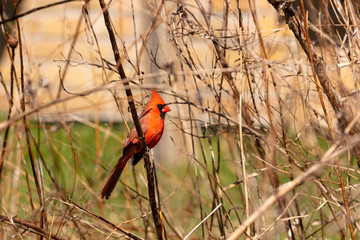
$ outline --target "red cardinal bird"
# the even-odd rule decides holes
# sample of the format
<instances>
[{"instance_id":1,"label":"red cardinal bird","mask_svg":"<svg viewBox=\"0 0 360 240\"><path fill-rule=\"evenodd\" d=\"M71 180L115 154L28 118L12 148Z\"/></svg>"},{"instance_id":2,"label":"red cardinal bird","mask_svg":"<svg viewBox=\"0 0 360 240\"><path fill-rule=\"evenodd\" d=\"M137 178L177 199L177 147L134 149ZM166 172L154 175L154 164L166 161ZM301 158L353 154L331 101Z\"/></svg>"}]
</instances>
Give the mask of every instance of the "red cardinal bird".
<instances>
[{"instance_id":1,"label":"red cardinal bird","mask_svg":"<svg viewBox=\"0 0 360 240\"><path fill-rule=\"evenodd\" d=\"M140 116L139 121L143 130L147 147L151 149L158 143L162 136L164 128L164 121L165 113L171 111L171 110L164 102L157 92L153 90L151 98L145 107ZM123 149L123 153L112 171L110 177L104 187L101 193L101 197L104 198L109 199L109 198L117 183L123 170L125 167L129 159L134 156L133 166L141 160L142 156L140 152L141 148L139 139L137 133L136 128L133 126L125 142L125 145Z\"/></svg>"}]
</instances>

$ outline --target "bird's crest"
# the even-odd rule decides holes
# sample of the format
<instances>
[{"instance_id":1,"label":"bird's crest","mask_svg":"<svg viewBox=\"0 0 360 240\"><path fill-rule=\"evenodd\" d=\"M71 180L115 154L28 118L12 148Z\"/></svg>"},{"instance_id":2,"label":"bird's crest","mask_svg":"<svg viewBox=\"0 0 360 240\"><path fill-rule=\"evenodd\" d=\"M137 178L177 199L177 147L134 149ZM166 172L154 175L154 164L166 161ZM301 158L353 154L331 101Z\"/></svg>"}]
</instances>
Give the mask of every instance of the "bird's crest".
<instances>
[{"instance_id":1,"label":"bird's crest","mask_svg":"<svg viewBox=\"0 0 360 240\"><path fill-rule=\"evenodd\" d=\"M152 90L152 96L150 100L149 99L149 103L153 104L154 105L161 104L165 104L163 100L158 93L154 90Z\"/></svg>"},{"instance_id":2,"label":"bird's crest","mask_svg":"<svg viewBox=\"0 0 360 240\"><path fill-rule=\"evenodd\" d=\"M163 100L158 93L154 90L152 90L152 95L150 99L143 110L140 116L140 118L142 117L155 106L159 105L157 104L161 104L161 105L165 104Z\"/></svg>"}]
</instances>

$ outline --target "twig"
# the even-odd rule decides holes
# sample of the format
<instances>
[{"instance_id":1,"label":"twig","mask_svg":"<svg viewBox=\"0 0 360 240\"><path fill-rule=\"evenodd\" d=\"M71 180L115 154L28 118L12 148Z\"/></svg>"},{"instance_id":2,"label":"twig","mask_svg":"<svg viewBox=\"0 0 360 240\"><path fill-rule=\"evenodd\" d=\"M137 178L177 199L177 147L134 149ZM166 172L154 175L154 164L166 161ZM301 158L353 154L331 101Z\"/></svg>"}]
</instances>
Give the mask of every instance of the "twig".
<instances>
[{"instance_id":1,"label":"twig","mask_svg":"<svg viewBox=\"0 0 360 240\"><path fill-rule=\"evenodd\" d=\"M184 240L188 239L191 234L204 222L220 207L222 206L222 203L220 203L217 207L210 212L208 216L207 216L198 224L184 237Z\"/></svg>"},{"instance_id":2,"label":"twig","mask_svg":"<svg viewBox=\"0 0 360 240\"><path fill-rule=\"evenodd\" d=\"M272 106L270 96L270 92L269 90L270 84L269 80L271 79L276 92L276 85L274 79L274 74L273 70L266 65L266 59L268 59L264 41L259 27L255 5L255 0L248 0L257 35L259 40L260 49L260 53L262 60L262 70L264 74L263 80L265 89L265 103L268 117L269 121L270 129L269 142L275 142L279 138L275 129L274 124L273 114L271 110ZM272 168L266 172L275 191L279 187L280 181L279 173L276 168ZM265 157L265 161L272 164L276 166L277 164L275 154L275 145L271 144L268 145L269 153ZM278 203L281 212L284 212L284 216L286 218L288 218L290 214L290 211L285 212L286 206L287 206L286 199L282 198L278 198ZM284 222L288 236L294 237L294 233L292 225L290 220ZM281 106L280 111L281 113Z\"/></svg>"},{"instance_id":3,"label":"twig","mask_svg":"<svg viewBox=\"0 0 360 240\"><path fill-rule=\"evenodd\" d=\"M147 171L148 185L148 191L153 218L155 225L158 238L161 240L163 239L163 234L165 230L161 219L159 210L157 206L156 198L155 194L154 175L153 168L150 161L149 156L146 150L146 145L143 131L140 124L136 110L133 98L132 92L129 86L129 82L124 81L125 91L128 99L128 103L130 108L134 124L140 141L141 149L141 154L145 154L143 156L145 162L145 166ZM104 0L99 0L100 6L102 10L105 23L109 36L118 72L122 80L126 80L127 78L122 65L118 47L116 41L115 34L112 28L110 16L108 10L108 6L106 5Z\"/></svg>"},{"instance_id":4,"label":"twig","mask_svg":"<svg viewBox=\"0 0 360 240\"><path fill-rule=\"evenodd\" d=\"M49 238L57 240L65 240L62 238L58 237L54 234L50 233L44 229L39 227L32 223L22 220L14 218L9 219L7 216L0 215L0 222L4 222L8 224L12 225L15 227L19 227L23 229L27 230L42 237Z\"/></svg>"},{"instance_id":5,"label":"twig","mask_svg":"<svg viewBox=\"0 0 360 240\"><path fill-rule=\"evenodd\" d=\"M139 240L143 240L144 239L140 237L117 226L111 222L100 216L82 207L69 198L67 200L73 205L80 210L102 221L119 231L123 233L129 237L133 239Z\"/></svg>"},{"instance_id":6,"label":"twig","mask_svg":"<svg viewBox=\"0 0 360 240\"><path fill-rule=\"evenodd\" d=\"M27 117L24 115L23 119L22 117L24 128L27 148L30 160L32 170L39 199L40 206L43 206L44 202L44 192L42 191L41 182L39 178L40 177L37 171L37 165L34 157L32 147L31 149L30 132L29 127L27 121ZM20 59L20 76L21 90L20 105L22 112L26 112L25 103L25 88L24 77L23 50L21 34L22 32L20 28L20 22L18 17L16 23L18 34L19 51ZM43 228L46 223L46 217L45 208L43 208L41 215L40 227ZM14 6L16 15L18 15L18 8L16 0L14 0Z\"/></svg>"},{"instance_id":7,"label":"twig","mask_svg":"<svg viewBox=\"0 0 360 240\"><path fill-rule=\"evenodd\" d=\"M0 22L0 25L4 24L11 21L15 20L30 14L41 10L55 6L60 5L64 3L75 1L83 2L82 1L84 0L63 0L65 1L61 1L53 3L43 6L35 8L32 9L26 12L16 15L15 16L8 19L6 19Z\"/></svg>"}]
</instances>

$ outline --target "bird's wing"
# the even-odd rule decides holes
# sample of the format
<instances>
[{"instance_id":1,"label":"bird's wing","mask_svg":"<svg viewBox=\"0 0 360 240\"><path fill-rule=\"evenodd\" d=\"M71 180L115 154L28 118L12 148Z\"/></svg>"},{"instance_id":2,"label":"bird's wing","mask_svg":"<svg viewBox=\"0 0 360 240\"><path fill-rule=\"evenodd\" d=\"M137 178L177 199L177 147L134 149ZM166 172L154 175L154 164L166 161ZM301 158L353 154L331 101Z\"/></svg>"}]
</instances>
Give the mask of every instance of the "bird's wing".
<instances>
[{"instance_id":1,"label":"bird's wing","mask_svg":"<svg viewBox=\"0 0 360 240\"><path fill-rule=\"evenodd\" d=\"M158 143L161 137L163 132L163 127L156 129L151 128L146 132L145 137L147 147L149 147L151 149Z\"/></svg>"},{"instance_id":2,"label":"bird's wing","mask_svg":"<svg viewBox=\"0 0 360 240\"><path fill-rule=\"evenodd\" d=\"M133 126L125 142L125 145L123 150L123 155L125 155L124 153L127 152L128 147L129 149L133 148L130 146L139 145L139 140L136 128ZM144 134L145 135L148 129L147 122L148 118L144 117L143 117L139 119L140 124Z\"/></svg>"}]
</instances>

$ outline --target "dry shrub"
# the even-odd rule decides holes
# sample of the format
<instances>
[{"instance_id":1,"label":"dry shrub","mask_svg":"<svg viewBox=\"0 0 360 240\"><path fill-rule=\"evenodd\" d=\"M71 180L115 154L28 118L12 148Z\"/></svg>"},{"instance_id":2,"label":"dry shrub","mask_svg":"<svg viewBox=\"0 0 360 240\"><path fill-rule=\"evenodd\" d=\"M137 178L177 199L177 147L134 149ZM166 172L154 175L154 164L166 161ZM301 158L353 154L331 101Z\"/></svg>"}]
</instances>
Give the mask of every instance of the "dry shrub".
<instances>
[{"instance_id":1,"label":"dry shrub","mask_svg":"<svg viewBox=\"0 0 360 240\"><path fill-rule=\"evenodd\" d=\"M12 3L14 15L2 10L5 2L1 2L1 24L4 37L7 41L0 71L3 117L1 123L0 193L1 199L0 229L2 238L103 239L125 237L139 239L200 239L204 238L295 239L355 239L359 234L357 201L359 176L358 163L360 154L358 90L359 8L357 1L295 1L192 1L175 3L171 1L132 1L123 3L98 1L65 1L37 7L25 5L20 10ZM142 163L135 167L127 167L110 200L100 200L99 192L121 152L121 148L132 121L130 111L141 110L151 89L157 89L172 109L168 115L163 139L150 155L156 172L147 177L150 168ZM56 41L40 60L31 50L37 35L29 30L29 23L43 14L42 24L47 21L46 13L64 12L63 38Z\"/></svg>"}]
</instances>

